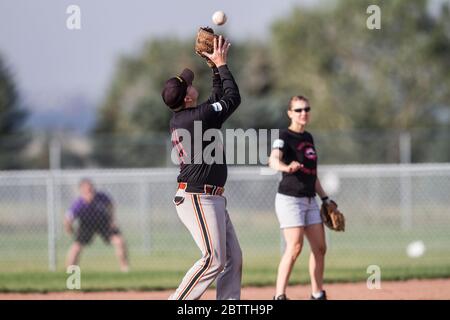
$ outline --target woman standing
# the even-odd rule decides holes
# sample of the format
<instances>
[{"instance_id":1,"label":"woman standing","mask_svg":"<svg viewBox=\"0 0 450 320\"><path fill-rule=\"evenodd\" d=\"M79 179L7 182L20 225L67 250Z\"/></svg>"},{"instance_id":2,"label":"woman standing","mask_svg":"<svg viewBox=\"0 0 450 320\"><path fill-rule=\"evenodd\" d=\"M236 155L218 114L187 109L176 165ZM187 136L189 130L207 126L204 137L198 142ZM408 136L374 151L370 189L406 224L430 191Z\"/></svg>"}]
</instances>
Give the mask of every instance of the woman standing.
<instances>
[{"instance_id":1,"label":"woman standing","mask_svg":"<svg viewBox=\"0 0 450 320\"><path fill-rule=\"evenodd\" d=\"M324 259L326 251L325 233L320 214L320 209L315 199L316 192L324 202L329 200L317 176L317 157L313 137L305 129L310 120L311 107L307 98L303 96L295 96L290 99L287 113L292 122L288 128L280 131L280 137L274 142L268 165L274 169L282 172L282 177L275 200L276 213L285 239L286 247L278 268L275 300L286 300L286 289L292 269L302 250L304 235L310 244L311 252L309 263L309 268L312 292L311 299L326 300L326 293L323 289Z\"/></svg>"}]
</instances>

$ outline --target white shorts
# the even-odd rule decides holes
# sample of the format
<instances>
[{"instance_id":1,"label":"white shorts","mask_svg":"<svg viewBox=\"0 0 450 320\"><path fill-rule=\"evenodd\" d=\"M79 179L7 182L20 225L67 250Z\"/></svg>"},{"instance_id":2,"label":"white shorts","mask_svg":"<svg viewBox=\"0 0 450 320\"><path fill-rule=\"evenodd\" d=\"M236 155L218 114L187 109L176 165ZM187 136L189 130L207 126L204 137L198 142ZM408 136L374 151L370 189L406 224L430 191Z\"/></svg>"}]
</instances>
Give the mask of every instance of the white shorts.
<instances>
[{"instance_id":1,"label":"white shorts","mask_svg":"<svg viewBox=\"0 0 450 320\"><path fill-rule=\"evenodd\" d=\"M275 209L280 224L280 228L299 227L322 223L320 212L320 209L315 199L311 197L299 197L289 196L278 193L277 192L275 200Z\"/></svg>"}]
</instances>

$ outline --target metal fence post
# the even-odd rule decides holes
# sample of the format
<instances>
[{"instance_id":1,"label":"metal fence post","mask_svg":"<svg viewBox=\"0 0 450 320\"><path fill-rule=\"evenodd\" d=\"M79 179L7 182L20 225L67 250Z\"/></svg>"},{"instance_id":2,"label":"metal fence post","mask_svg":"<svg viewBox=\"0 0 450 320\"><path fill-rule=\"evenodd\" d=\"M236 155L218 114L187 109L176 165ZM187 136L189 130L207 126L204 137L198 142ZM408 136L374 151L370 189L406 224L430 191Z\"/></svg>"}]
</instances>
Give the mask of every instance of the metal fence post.
<instances>
[{"instance_id":1,"label":"metal fence post","mask_svg":"<svg viewBox=\"0 0 450 320\"><path fill-rule=\"evenodd\" d=\"M48 255L49 271L56 271L56 239L55 220L54 197L54 183L52 174L50 172L46 182L47 204L47 214L48 236Z\"/></svg>"},{"instance_id":2,"label":"metal fence post","mask_svg":"<svg viewBox=\"0 0 450 320\"><path fill-rule=\"evenodd\" d=\"M406 166L406 169L401 171L400 186L401 219L401 226L403 230L410 230L412 226L412 180L411 173ZM402 132L399 137L400 159L401 163L407 165L411 163L411 136L410 132Z\"/></svg>"},{"instance_id":3,"label":"metal fence post","mask_svg":"<svg viewBox=\"0 0 450 320\"><path fill-rule=\"evenodd\" d=\"M150 193L148 184L145 178L140 181L140 206L139 211L140 209L141 219L142 223L141 223L143 242L143 248L146 253L150 253L150 222L149 216L150 212L149 207L149 199Z\"/></svg>"}]
</instances>

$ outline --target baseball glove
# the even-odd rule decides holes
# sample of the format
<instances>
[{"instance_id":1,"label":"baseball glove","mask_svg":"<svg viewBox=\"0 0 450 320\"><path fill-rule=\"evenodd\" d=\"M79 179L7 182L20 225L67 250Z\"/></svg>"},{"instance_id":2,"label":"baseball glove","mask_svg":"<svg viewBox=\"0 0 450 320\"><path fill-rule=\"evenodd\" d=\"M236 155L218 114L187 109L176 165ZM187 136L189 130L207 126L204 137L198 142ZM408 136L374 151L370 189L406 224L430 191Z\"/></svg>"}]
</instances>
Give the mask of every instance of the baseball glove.
<instances>
[{"instance_id":1,"label":"baseball glove","mask_svg":"<svg viewBox=\"0 0 450 320\"><path fill-rule=\"evenodd\" d=\"M345 218L343 214L337 209L337 204L333 200L323 201L320 212L323 222L326 226L332 230L337 231L345 231Z\"/></svg>"},{"instance_id":2,"label":"baseball glove","mask_svg":"<svg viewBox=\"0 0 450 320\"><path fill-rule=\"evenodd\" d=\"M206 59L207 64L212 68L216 65L208 58L202 54L202 52L213 53L214 49L214 39L219 37L215 34L212 28L208 27L200 27L197 34L195 46L195 52L200 56Z\"/></svg>"}]
</instances>

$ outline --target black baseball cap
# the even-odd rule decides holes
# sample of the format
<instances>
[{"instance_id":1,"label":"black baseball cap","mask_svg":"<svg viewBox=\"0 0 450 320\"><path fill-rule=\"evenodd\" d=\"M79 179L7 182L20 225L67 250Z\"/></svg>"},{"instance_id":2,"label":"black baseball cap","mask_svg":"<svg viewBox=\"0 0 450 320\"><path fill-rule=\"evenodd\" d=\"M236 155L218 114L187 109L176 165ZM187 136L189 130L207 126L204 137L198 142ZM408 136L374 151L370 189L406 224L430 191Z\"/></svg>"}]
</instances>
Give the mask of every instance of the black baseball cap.
<instances>
[{"instance_id":1,"label":"black baseball cap","mask_svg":"<svg viewBox=\"0 0 450 320\"><path fill-rule=\"evenodd\" d=\"M194 73L189 69L185 68L179 76L173 77L166 81L161 95L164 102L169 108L175 111L183 105L185 96L186 96L188 86L192 85L194 77Z\"/></svg>"}]
</instances>

